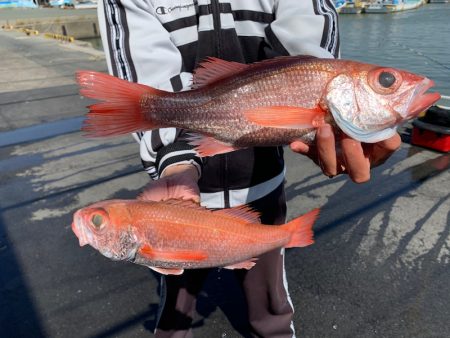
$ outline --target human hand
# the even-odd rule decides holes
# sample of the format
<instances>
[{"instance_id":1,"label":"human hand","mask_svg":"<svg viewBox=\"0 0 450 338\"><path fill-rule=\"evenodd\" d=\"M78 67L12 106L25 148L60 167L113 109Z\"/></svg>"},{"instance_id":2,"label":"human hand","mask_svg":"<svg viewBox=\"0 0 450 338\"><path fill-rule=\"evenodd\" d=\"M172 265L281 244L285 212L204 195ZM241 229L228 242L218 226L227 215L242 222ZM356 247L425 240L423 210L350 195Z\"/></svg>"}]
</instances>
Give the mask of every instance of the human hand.
<instances>
[{"instance_id":1,"label":"human hand","mask_svg":"<svg viewBox=\"0 0 450 338\"><path fill-rule=\"evenodd\" d=\"M179 199L192 200L198 203L200 202L200 191L197 183L199 176L197 169L192 164L181 164L168 167L164 170L159 180L151 181L145 188L138 198L143 200L156 201L171 199Z\"/></svg>"},{"instance_id":2,"label":"human hand","mask_svg":"<svg viewBox=\"0 0 450 338\"><path fill-rule=\"evenodd\" d=\"M370 180L370 169L383 163L400 147L401 141L400 137L397 133L392 137L386 140L370 144L362 143L351 138L344 134L340 135L339 140L337 140L330 125L326 124L318 128L316 136L316 141L314 145L308 145L300 141L295 141L290 144L290 148L295 152L308 156L320 167L325 175L332 177L342 173L347 173L352 180L357 183L362 183Z\"/></svg>"}]
</instances>

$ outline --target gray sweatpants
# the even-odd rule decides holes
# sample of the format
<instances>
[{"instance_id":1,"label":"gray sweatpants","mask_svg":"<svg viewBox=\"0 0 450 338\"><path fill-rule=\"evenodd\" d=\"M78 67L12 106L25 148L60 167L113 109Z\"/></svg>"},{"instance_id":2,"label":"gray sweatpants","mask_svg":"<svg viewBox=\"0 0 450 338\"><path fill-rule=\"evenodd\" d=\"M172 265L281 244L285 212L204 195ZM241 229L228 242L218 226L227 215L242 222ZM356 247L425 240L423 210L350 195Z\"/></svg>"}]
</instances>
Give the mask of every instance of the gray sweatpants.
<instances>
[{"instance_id":1,"label":"gray sweatpants","mask_svg":"<svg viewBox=\"0 0 450 338\"><path fill-rule=\"evenodd\" d=\"M284 250L277 249L261 255L253 268L247 271L242 269L234 270L236 277L243 289L248 307L248 320L250 329L249 336L257 337L280 338L295 337L294 329L292 320L294 311L289 296L284 267ZM155 337L193 337L192 332L190 328L196 305L196 299L210 270L205 268L197 270L187 270L180 276L164 276L162 283L162 307L155 333ZM262 224L284 224L286 214L286 205L283 184L279 188L263 198L250 204L255 209L260 211Z\"/></svg>"}]
</instances>

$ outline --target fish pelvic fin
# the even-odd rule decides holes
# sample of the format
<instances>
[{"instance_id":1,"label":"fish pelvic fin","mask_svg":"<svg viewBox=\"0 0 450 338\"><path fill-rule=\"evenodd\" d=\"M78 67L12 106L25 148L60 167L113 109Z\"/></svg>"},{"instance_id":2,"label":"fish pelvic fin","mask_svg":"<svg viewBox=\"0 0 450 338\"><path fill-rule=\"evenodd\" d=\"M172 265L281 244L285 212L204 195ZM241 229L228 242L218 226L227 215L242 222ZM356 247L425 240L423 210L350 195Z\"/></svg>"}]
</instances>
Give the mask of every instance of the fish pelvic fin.
<instances>
[{"instance_id":1,"label":"fish pelvic fin","mask_svg":"<svg viewBox=\"0 0 450 338\"><path fill-rule=\"evenodd\" d=\"M314 243L312 227L319 214L319 209L317 208L289 222L285 225L291 232L291 236L290 241L286 244L285 248L299 247L303 247L308 246Z\"/></svg>"},{"instance_id":2,"label":"fish pelvic fin","mask_svg":"<svg viewBox=\"0 0 450 338\"><path fill-rule=\"evenodd\" d=\"M316 128L325 123L325 112L321 107L308 108L289 106L269 106L267 107L260 107L245 111L244 116L251 122L263 127L284 128L290 128L303 129Z\"/></svg>"},{"instance_id":3,"label":"fish pelvic fin","mask_svg":"<svg viewBox=\"0 0 450 338\"><path fill-rule=\"evenodd\" d=\"M91 71L77 71L76 78L80 88L80 95L100 101L102 101L89 106L89 111L83 124L82 129L88 137L96 137L113 136L125 134L157 128L157 125L147 119L142 106L144 95L149 98L161 95L165 92L141 84L129 82L107 74Z\"/></svg>"},{"instance_id":4,"label":"fish pelvic fin","mask_svg":"<svg viewBox=\"0 0 450 338\"><path fill-rule=\"evenodd\" d=\"M199 250L198 251L194 250L191 251L187 250L181 250L173 249L169 248L164 250L152 248L150 245L144 244L137 252L142 256L150 260L155 260L173 262L198 261L204 261L208 256L206 252Z\"/></svg>"}]
</instances>

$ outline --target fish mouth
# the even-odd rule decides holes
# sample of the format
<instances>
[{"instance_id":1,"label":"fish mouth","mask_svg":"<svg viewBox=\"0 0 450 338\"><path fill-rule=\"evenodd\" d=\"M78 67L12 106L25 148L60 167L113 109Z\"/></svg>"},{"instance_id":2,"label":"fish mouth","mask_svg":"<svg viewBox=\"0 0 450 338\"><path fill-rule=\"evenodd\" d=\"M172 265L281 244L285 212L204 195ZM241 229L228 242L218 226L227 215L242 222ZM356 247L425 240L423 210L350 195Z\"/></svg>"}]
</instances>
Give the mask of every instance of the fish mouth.
<instances>
[{"instance_id":1,"label":"fish mouth","mask_svg":"<svg viewBox=\"0 0 450 338\"><path fill-rule=\"evenodd\" d=\"M421 85L417 87L412 96L412 101L411 101L407 110L407 119L417 117L420 113L424 111L436 102L442 97L439 93L427 93L428 90L435 85L434 81L426 78Z\"/></svg>"},{"instance_id":2,"label":"fish mouth","mask_svg":"<svg viewBox=\"0 0 450 338\"><path fill-rule=\"evenodd\" d=\"M77 225L79 224L75 219L71 226L72 228L72 230L79 240L79 243L80 247L84 246L89 243L88 242L84 233L81 228Z\"/></svg>"}]
</instances>

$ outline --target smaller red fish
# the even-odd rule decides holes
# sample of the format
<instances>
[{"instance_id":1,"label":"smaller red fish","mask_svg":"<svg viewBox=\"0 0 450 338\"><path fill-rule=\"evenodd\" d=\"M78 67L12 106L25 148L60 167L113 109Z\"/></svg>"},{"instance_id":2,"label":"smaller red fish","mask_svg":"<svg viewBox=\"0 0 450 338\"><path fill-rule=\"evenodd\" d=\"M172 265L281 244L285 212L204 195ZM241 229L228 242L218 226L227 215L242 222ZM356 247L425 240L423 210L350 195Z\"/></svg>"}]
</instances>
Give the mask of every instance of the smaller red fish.
<instances>
[{"instance_id":1,"label":"smaller red fish","mask_svg":"<svg viewBox=\"0 0 450 338\"><path fill-rule=\"evenodd\" d=\"M234 208L211 211L191 201L175 200L157 201L141 200L111 200L99 202L75 212L72 228L79 240L80 246L89 244L105 256L114 260L124 260L143 265L163 274L182 274L184 269L217 267L250 269L255 265L256 257L271 250L278 248L304 247L313 243L313 234L312 227L320 211L316 209L281 226L264 225L260 223L258 213L245 206Z\"/></svg>"}]
</instances>

